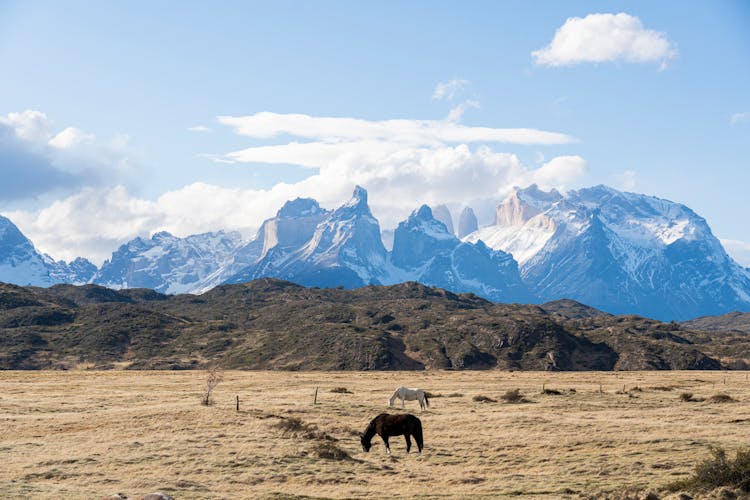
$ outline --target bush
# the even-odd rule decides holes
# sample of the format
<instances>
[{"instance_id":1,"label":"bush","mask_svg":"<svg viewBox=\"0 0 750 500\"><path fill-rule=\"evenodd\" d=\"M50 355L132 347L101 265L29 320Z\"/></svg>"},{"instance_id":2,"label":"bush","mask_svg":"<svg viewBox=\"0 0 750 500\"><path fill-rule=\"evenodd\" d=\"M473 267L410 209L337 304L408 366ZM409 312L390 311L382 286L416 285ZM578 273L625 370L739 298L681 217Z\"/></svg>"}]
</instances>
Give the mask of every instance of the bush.
<instances>
[{"instance_id":1,"label":"bush","mask_svg":"<svg viewBox=\"0 0 750 500\"><path fill-rule=\"evenodd\" d=\"M286 418L282 417L278 417L280 421L272 426L281 430L283 437L300 437L306 439L313 439L327 441L335 441L336 439L328 434L319 430L314 424L309 424L296 417L290 417Z\"/></svg>"},{"instance_id":2,"label":"bush","mask_svg":"<svg viewBox=\"0 0 750 500\"><path fill-rule=\"evenodd\" d=\"M693 476L685 480L679 481L670 485L669 490L676 491L682 489L706 491L721 487L737 488L745 492L750 492L750 448L742 448L737 450L734 460L730 459L723 448L710 447L711 457L700 463L694 469Z\"/></svg>"},{"instance_id":3,"label":"bush","mask_svg":"<svg viewBox=\"0 0 750 500\"><path fill-rule=\"evenodd\" d=\"M524 403L529 401L520 393L520 389L511 389L513 390L508 390L505 394L501 396L501 399L507 403Z\"/></svg>"},{"instance_id":4,"label":"bush","mask_svg":"<svg viewBox=\"0 0 750 500\"><path fill-rule=\"evenodd\" d=\"M323 442L314 446L312 453L317 457L322 459L337 460L343 460L350 459L348 452L330 442Z\"/></svg>"},{"instance_id":5,"label":"bush","mask_svg":"<svg viewBox=\"0 0 750 500\"><path fill-rule=\"evenodd\" d=\"M437 393L433 393L426 391L425 392L425 396L429 399L437 398L441 398L445 397L448 398L463 397L463 393L457 393L457 392L446 394Z\"/></svg>"},{"instance_id":6,"label":"bush","mask_svg":"<svg viewBox=\"0 0 750 500\"><path fill-rule=\"evenodd\" d=\"M471 399L475 402L497 402L497 400L488 397L483 395L476 395Z\"/></svg>"},{"instance_id":7,"label":"bush","mask_svg":"<svg viewBox=\"0 0 750 500\"><path fill-rule=\"evenodd\" d=\"M561 391L553 389L549 389L545 388L542 392L542 394L547 395L562 395Z\"/></svg>"},{"instance_id":8,"label":"bush","mask_svg":"<svg viewBox=\"0 0 750 500\"><path fill-rule=\"evenodd\" d=\"M696 401L693 397L693 393L685 392L684 392L680 394L679 399L684 402L692 402Z\"/></svg>"},{"instance_id":9,"label":"bush","mask_svg":"<svg viewBox=\"0 0 750 500\"><path fill-rule=\"evenodd\" d=\"M352 394L352 391L350 391L345 387L338 387L331 389L331 393L351 394Z\"/></svg>"},{"instance_id":10,"label":"bush","mask_svg":"<svg viewBox=\"0 0 750 500\"><path fill-rule=\"evenodd\" d=\"M732 403L737 401L729 395L727 394L717 394L708 398L708 402L713 403Z\"/></svg>"}]
</instances>

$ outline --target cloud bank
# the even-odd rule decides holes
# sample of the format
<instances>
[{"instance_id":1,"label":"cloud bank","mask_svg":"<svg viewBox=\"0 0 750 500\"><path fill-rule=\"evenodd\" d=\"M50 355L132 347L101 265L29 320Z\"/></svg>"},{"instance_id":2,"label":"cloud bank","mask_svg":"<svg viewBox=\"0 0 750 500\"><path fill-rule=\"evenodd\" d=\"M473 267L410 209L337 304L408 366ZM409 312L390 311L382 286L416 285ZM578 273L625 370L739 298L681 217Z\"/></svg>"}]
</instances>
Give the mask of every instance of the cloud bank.
<instances>
[{"instance_id":1,"label":"cloud bank","mask_svg":"<svg viewBox=\"0 0 750 500\"><path fill-rule=\"evenodd\" d=\"M489 144L500 143L545 145L573 143L575 139L565 134L531 129L513 129L465 126L458 123L459 113L454 120L391 120L377 121L265 112L247 116L221 116L217 120L242 136L279 142L215 155L214 160L235 164L239 175L247 168L273 168L273 164L292 164L310 169L310 176L296 183L279 183L268 189L234 189L197 182L165 193L153 200L142 199L120 185L97 187L88 186L38 211L18 210L6 213L40 249L58 259L71 259L82 254L99 265L119 245L136 236L147 236L162 229L180 236L223 229L240 231L251 238L264 219L273 216L285 201L299 197L313 197L326 207L335 208L349 197L356 183L369 190L372 210L384 228L392 228L423 202L432 205L443 203L458 208L469 202L491 207L513 187L536 183L544 187L564 188L577 186L586 169L585 159L574 155L557 156L540 165L526 166L516 154L494 150ZM96 139L79 131L66 129L59 133L43 135L59 145L81 147Z\"/></svg>"},{"instance_id":2,"label":"cloud bank","mask_svg":"<svg viewBox=\"0 0 750 500\"><path fill-rule=\"evenodd\" d=\"M111 179L127 171L129 167L126 150L126 140L117 138L107 143L97 142L95 135L73 127L68 127L56 133L54 124L43 112L32 110L8 114L0 119L0 198L7 200L20 200L37 197L50 192L65 194L87 186L101 185L105 178Z\"/></svg>"},{"instance_id":3,"label":"cloud bank","mask_svg":"<svg viewBox=\"0 0 750 500\"><path fill-rule=\"evenodd\" d=\"M583 18L571 17L557 30L550 44L543 48L532 52L532 57L537 65L554 67L567 66L589 62L597 63L601 62L620 61L635 63L657 62L663 70L669 60L677 56L677 50L664 33L644 28L640 18L624 13L606 14L591 14Z\"/></svg>"}]
</instances>

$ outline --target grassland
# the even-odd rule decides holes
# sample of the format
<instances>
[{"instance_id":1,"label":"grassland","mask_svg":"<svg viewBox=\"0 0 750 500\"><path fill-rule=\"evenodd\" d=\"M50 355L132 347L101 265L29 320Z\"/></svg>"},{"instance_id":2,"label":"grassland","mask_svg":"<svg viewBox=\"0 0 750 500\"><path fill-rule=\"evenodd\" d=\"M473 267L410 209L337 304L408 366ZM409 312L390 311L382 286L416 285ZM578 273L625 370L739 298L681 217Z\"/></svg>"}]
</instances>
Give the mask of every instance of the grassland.
<instances>
[{"instance_id":1,"label":"grassland","mask_svg":"<svg viewBox=\"0 0 750 500\"><path fill-rule=\"evenodd\" d=\"M695 463L708 455L708 444L732 450L750 443L750 387L747 372L607 372L563 373L491 371L479 372L228 372L215 390L211 407L200 404L206 372L44 371L40 372L0 372L0 498L95 498L119 492L135 497L158 489L180 498L402 497L447 498L526 496L533 498L577 498L629 490L647 492L689 475ZM377 437L369 454L362 453L357 436L372 417L385 410L391 391L400 384L423 387L434 394L429 410L420 415L425 429L425 453L406 455L402 438L393 438L390 458ZM519 404L503 403L502 395L517 387L530 402ZM719 393L727 393L737 402L717 403L708 399ZM341 460L329 458L331 450L347 452L350 458ZM419 414L416 402L409 402L406 410ZM474 396L484 396L498 402L477 402ZM312 405L314 387L318 386L318 405ZM680 394L690 392L694 401L683 401ZM237 394L240 399L240 412L234 407Z\"/></svg>"}]
</instances>

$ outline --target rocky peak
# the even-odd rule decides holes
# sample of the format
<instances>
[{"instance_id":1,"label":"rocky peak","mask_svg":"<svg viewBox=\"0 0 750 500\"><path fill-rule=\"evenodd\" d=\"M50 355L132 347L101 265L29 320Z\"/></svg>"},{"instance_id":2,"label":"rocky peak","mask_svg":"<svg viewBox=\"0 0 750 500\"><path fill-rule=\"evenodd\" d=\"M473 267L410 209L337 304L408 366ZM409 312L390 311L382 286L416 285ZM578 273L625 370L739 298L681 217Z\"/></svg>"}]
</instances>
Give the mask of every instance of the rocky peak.
<instances>
[{"instance_id":1,"label":"rocky peak","mask_svg":"<svg viewBox=\"0 0 750 500\"><path fill-rule=\"evenodd\" d=\"M467 206L463 210L460 215L459 219L458 228L458 237L463 238L468 235L478 230L478 222L475 214L472 208Z\"/></svg>"}]
</instances>

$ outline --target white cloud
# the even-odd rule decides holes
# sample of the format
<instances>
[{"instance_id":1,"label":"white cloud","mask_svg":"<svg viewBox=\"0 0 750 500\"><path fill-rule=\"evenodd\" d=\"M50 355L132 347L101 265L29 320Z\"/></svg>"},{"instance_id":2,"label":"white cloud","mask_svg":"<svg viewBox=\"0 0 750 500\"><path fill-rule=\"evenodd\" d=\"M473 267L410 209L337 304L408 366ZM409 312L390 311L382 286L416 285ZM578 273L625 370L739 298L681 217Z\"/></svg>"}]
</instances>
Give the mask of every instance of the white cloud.
<instances>
[{"instance_id":1,"label":"white cloud","mask_svg":"<svg viewBox=\"0 0 750 500\"><path fill-rule=\"evenodd\" d=\"M529 172L527 177L531 179L528 184L536 183L543 189L555 188L564 189L568 187L571 182L575 182L586 174L587 170L587 165L585 160L579 156L561 156L550 159L550 161L544 164L538 169Z\"/></svg>"},{"instance_id":2,"label":"white cloud","mask_svg":"<svg viewBox=\"0 0 750 500\"><path fill-rule=\"evenodd\" d=\"M549 66L567 66L587 62L625 61L635 63L658 62L662 70L669 60L677 56L677 50L662 32L646 29L639 18L625 13L616 14L591 14L583 18L571 17L558 29L549 45L531 53L536 65Z\"/></svg>"},{"instance_id":3,"label":"white cloud","mask_svg":"<svg viewBox=\"0 0 750 500\"><path fill-rule=\"evenodd\" d=\"M750 120L750 112L739 112L733 114L730 119L730 123L734 126L744 122Z\"/></svg>"},{"instance_id":4,"label":"white cloud","mask_svg":"<svg viewBox=\"0 0 750 500\"><path fill-rule=\"evenodd\" d=\"M479 101L475 100L467 100L462 103L455 106L450 110L446 118L446 121L456 123L460 121L464 114L467 109L479 109L480 105Z\"/></svg>"},{"instance_id":5,"label":"white cloud","mask_svg":"<svg viewBox=\"0 0 750 500\"><path fill-rule=\"evenodd\" d=\"M95 136L84 132L74 127L68 127L56 135L48 141L48 144L53 147L59 149L70 149L81 144L91 144L95 141Z\"/></svg>"},{"instance_id":6,"label":"white cloud","mask_svg":"<svg viewBox=\"0 0 750 500\"><path fill-rule=\"evenodd\" d=\"M13 129L17 137L26 141L33 142L46 142L51 136L52 124L45 113L33 110L26 110L22 112L11 112L5 117L0 116L0 125L4 125Z\"/></svg>"},{"instance_id":7,"label":"white cloud","mask_svg":"<svg viewBox=\"0 0 750 500\"><path fill-rule=\"evenodd\" d=\"M199 126L193 126L188 128L188 131L197 132L211 132L212 130L208 127L201 125L197 125Z\"/></svg>"},{"instance_id":8,"label":"white cloud","mask_svg":"<svg viewBox=\"0 0 750 500\"><path fill-rule=\"evenodd\" d=\"M470 127L446 120L426 120L398 119L378 121L338 117L317 117L301 114L283 114L268 112L260 112L253 115L243 116L218 116L219 123L233 127L236 133L250 137L262 139L268 139L286 134L300 138L320 140L327 143L340 143L344 141L385 141L414 146L447 143L495 142L519 144L567 144L577 141L573 137L560 133L527 128L508 128Z\"/></svg>"},{"instance_id":9,"label":"white cloud","mask_svg":"<svg viewBox=\"0 0 750 500\"><path fill-rule=\"evenodd\" d=\"M453 100L456 94L460 92L472 83L470 81L462 79L453 79L447 82L441 82L437 84L433 92L432 99L435 100L440 100L444 99Z\"/></svg>"},{"instance_id":10,"label":"white cloud","mask_svg":"<svg viewBox=\"0 0 750 500\"><path fill-rule=\"evenodd\" d=\"M12 112L5 116L0 116L0 200L17 203L35 199L45 195L56 196L69 194L85 186L101 185L105 183L120 182L130 173L130 155L126 138L119 136L108 142L97 141L95 135L71 126L58 130L44 112L32 110Z\"/></svg>"},{"instance_id":11,"label":"white cloud","mask_svg":"<svg viewBox=\"0 0 750 500\"><path fill-rule=\"evenodd\" d=\"M165 193L155 200L146 200L132 195L123 187L104 189L87 188L38 211L18 211L6 213L40 249L56 258L69 260L81 255L99 264L117 247L136 236L147 236L157 231L165 230L180 236L221 229L242 231L246 236L252 236L263 220L274 215L286 200L302 197L314 197L325 207L334 208L350 197L354 184L360 184L369 190L371 209L384 228L393 227L416 207L424 203L432 205L443 203L458 206L469 202L491 206L515 185L525 186L534 183L547 187L563 187L576 183L585 172L585 162L579 157L556 157L537 169L526 167L515 154L494 152L485 146L472 151L467 145L434 148L404 148L385 151L352 151L326 164L308 178L293 184L280 183L267 190L234 189L198 183Z\"/></svg>"},{"instance_id":12,"label":"white cloud","mask_svg":"<svg viewBox=\"0 0 750 500\"><path fill-rule=\"evenodd\" d=\"M750 267L750 243L742 241L729 239L720 239L721 242L728 254L733 258L741 265L745 267Z\"/></svg>"}]
</instances>

